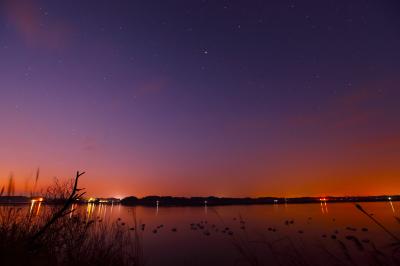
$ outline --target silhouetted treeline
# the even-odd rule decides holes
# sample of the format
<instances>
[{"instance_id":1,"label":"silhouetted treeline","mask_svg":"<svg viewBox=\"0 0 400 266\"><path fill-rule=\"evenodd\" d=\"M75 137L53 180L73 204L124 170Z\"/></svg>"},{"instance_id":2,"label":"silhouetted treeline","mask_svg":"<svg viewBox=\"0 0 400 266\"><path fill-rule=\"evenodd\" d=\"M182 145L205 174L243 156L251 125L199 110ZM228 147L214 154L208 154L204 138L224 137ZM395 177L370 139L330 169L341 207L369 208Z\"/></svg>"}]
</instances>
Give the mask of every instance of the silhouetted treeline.
<instances>
[{"instance_id":1,"label":"silhouetted treeline","mask_svg":"<svg viewBox=\"0 0 400 266\"><path fill-rule=\"evenodd\" d=\"M283 198L276 197L242 198L214 197L215 196L205 197L190 197L154 196L147 196L142 198L138 198L134 196L126 197L120 201L114 198L108 198L106 199L111 205L111 202L124 204L125 205L133 205L156 206L157 202L161 206L198 206L237 205L264 204L277 204L312 203L326 202L328 203L345 202L364 202L395 201L400 201L400 195L391 196L383 195L381 196L362 196L340 197L329 196L324 198L316 197ZM31 198L22 196L0 196L0 204L30 203ZM61 204L66 201L62 199L45 199L46 204ZM99 200L101 199L96 199L91 203L104 203ZM80 203L84 204L88 201L84 199L76 203Z\"/></svg>"},{"instance_id":2,"label":"silhouetted treeline","mask_svg":"<svg viewBox=\"0 0 400 266\"><path fill-rule=\"evenodd\" d=\"M384 196L340 197L326 197L322 198L318 197L310 197L288 198L269 197L249 198L250 197L240 198L212 197L214 196L206 197L192 197L188 198L184 197L160 196L149 196L142 198L138 198L134 196L127 197L121 200L121 204L128 205L133 205L156 206L158 201L159 206L198 206L237 205L264 204L281 204L306 203L327 202L331 203L338 202L366 202L387 201L389 200L396 201L400 200L400 195L390 196L382 195Z\"/></svg>"}]
</instances>

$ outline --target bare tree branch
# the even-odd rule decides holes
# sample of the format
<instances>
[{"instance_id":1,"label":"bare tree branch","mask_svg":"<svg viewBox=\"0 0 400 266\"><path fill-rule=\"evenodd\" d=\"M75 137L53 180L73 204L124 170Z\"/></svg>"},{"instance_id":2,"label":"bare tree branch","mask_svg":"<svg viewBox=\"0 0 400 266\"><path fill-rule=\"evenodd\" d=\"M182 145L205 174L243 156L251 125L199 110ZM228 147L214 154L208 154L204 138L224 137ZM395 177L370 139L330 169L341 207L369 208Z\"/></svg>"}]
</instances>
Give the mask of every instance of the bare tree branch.
<instances>
[{"instance_id":1,"label":"bare tree branch","mask_svg":"<svg viewBox=\"0 0 400 266\"><path fill-rule=\"evenodd\" d=\"M62 208L53 214L52 216L44 226L38 231L34 234L30 240L30 244L34 244L34 242L42 236L50 226L56 222L57 220L70 213L69 209L70 205L74 203L74 201L80 198L85 192L78 194L77 192L81 190L77 187L78 185L79 177L86 173L85 172L79 173L79 170L76 174L76 175L73 187L71 193L69 197L64 204Z\"/></svg>"}]
</instances>

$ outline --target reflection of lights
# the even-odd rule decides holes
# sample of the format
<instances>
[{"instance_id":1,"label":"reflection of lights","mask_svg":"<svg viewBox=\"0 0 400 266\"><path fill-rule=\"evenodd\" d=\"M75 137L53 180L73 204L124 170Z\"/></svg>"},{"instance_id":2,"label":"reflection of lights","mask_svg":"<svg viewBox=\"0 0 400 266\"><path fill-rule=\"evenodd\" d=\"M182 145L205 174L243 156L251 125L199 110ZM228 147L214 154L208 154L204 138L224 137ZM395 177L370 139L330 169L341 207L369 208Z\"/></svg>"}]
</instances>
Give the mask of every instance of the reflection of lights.
<instances>
[{"instance_id":1,"label":"reflection of lights","mask_svg":"<svg viewBox=\"0 0 400 266\"><path fill-rule=\"evenodd\" d=\"M327 200L326 198L320 198L321 211L323 214L328 213Z\"/></svg>"},{"instance_id":2,"label":"reflection of lights","mask_svg":"<svg viewBox=\"0 0 400 266\"><path fill-rule=\"evenodd\" d=\"M156 216L158 216L159 210L159 202L160 201L156 200Z\"/></svg>"},{"instance_id":3,"label":"reflection of lights","mask_svg":"<svg viewBox=\"0 0 400 266\"><path fill-rule=\"evenodd\" d=\"M42 202L43 201L38 201L38 204L36 212L36 216L39 215L40 210Z\"/></svg>"},{"instance_id":4,"label":"reflection of lights","mask_svg":"<svg viewBox=\"0 0 400 266\"><path fill-rule=\"evenodd\" d=\"M37 198L32 198L31 200L31 204L29 213L30 213L31 215L34 210L34 208L36 208L35 211L35 215L39 215L39 210L40 212L41 203L45 200L41 197Z\"/></svg>"},{"instance_id":5,"label":"reflection of lights","mask_svg":"<svg viewBox=\"0 0 400 266\"><path fill-rule=\"evenodd\" d=\"M88 203L87 206L87 219L88 221L91 217L95 209L95 204L93 203Z\"/></svg>"},{"instance_id":6,"label":"reflection of lights","mask_svg":"<svg viewBox=\"0 0 400 266\"><path fill-rule=\"evenodd\" d=\"M389 202L391 206L392 212L395 213L394 205L393 204L391 200L393 198L389 197L388 198Z\"/></svg>"},{"instance_id":7,"label":"reflection of lights","mask_svg":"<svg viewBox=\"0 0 400 266\"><path fill-rule=\"evenodd\" d=\"M31 214L34 206L35 202L34 200L31 200L31 204L29 213Z\"/></svg>"}]
</instances>

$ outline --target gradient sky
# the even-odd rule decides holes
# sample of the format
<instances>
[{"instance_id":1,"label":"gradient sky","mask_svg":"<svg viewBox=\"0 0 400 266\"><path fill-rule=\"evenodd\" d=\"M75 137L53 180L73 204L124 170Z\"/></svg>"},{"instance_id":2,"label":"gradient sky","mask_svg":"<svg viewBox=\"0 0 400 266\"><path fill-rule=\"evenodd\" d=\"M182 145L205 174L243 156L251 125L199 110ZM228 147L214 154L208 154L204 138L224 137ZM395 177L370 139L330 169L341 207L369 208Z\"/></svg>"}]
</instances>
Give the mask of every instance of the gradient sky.
<instances>
[{"instance_id":1,"label":"gradient sky","mask_svg":"<svg viewBox=\"0 0 400 266\"><path fill-rule=\"evenodd\" d=\"M209 196L272 196L400 194L400 1L346 0L267 1L262 0L212 1L200 0L160 1L38 1L0 0L0 184L4 184L12 171L16 179L18 191L23 192L32 181L37 167L41 170L41 186L47 186L55 176L62 178L73 177L76 170L87 171L81 182L90 195L104 196L151 195Z\"/></svg>"}]
</instances>

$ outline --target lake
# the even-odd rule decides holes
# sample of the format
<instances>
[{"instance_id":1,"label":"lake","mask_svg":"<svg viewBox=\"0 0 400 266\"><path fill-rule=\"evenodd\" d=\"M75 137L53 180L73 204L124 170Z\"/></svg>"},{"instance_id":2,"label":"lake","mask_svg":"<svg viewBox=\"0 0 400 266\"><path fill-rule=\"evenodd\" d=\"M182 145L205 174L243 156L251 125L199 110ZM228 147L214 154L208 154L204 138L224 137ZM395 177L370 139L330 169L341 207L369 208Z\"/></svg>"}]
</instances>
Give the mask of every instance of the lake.
<instances>
[{"instance_id":1,"label":"lake","mask_svg":"<svg viewBox=\"0 0 400 266\"><path fill-rule=\"evenodd\" d=\"M392 251L386 246L394 242L392 238L363 213L356 209L353 203L330 203L325 204L291 204L226 206L210 207L131 207L120 205L82 205L78 208L90 219L100 219L111 222L117 221L128 229L134 227L134 211L140 224L145 224L144 230L138 228L142 237L142 243L146 265L248 265L250 261L257 261L255 265L264 265L274 260L278 264L300 261L309 264L325 264L330 260L333 264L346 261L347 252L351 255L353 263L363 265L368 259L368 251L376 248L388 255ZM400 209L400 202L378 202L376 203L361 203L364 209L391 231L400 236L400 225L394 217Z\"/></svg>"}]
</instances>

